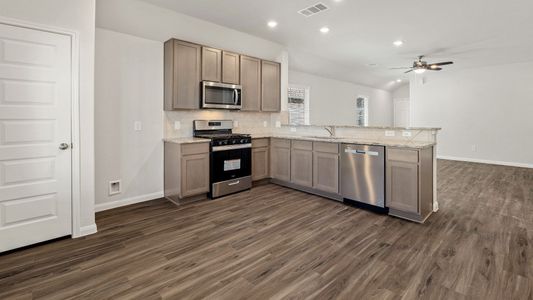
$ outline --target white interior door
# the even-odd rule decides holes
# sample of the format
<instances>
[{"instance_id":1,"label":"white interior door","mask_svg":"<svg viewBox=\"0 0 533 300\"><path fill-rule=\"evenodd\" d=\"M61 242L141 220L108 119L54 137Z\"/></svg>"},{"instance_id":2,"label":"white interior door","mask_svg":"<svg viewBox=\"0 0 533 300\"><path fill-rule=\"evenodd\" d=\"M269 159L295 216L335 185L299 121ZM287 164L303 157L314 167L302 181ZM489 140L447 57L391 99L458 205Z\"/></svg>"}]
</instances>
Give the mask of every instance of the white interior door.
<instances>
[{"instance_id":1,"label":"white interior door","mask_svg":"<svg viewBox=\"0 0 533 300\"><path fill-rule=\"evenodd\" d=\"M409 127L410 125L410 103L409 99L395 99L394 102L394 126L399 127Z\"/></svg>"},{"instance_id":2,"label":"white interior door","mask_svg":"<svg viewBox=\"0 0 533 300\"><path fill-rule=\"evenodd\" d=\"M69 36L8 25L0 24L0 252L43 241L71 234L71 142L71 40ZM68 145L67 149L60 150L60 143Z\"/></svg>"}]
</instances>

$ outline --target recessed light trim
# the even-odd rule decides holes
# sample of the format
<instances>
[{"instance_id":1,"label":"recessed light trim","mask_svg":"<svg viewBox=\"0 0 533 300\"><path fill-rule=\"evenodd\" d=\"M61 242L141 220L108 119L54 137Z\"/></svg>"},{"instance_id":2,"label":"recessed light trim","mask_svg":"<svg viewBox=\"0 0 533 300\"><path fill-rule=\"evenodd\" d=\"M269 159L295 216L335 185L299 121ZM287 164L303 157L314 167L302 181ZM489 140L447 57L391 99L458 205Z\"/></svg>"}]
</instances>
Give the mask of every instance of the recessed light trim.
<instances>
[{"instance_id":1,"label":"recessed light trim","mask_svg":"<svg viewBox=\"0 0 533 300\"><path fill-rule=\"evenodd\" d=\"M324 26L325 27L320 28L320 32L324 34L328 33L330 30L329 28Z\"/></svg>"},{"instance_id":2,"label":"recessed light trim","mask_svg":"<svg viewBox=\"0 0 533 300\"><path fill-rule=\"evenodd\" d=\"M405 43L401 40L397 40L393 42L393 45L397 47L400 47Z\"/></svg>"},{"instance_id":3,"label":"recessed light trim","mask_svg":"<svg viewBox=\"0 0 533 300\"><path fill-rule=\"evenodd\" d=\"M273 28L277 27L278 23L276 21L272 20L267 23L268 27Z\"/></svg>"}]
</instances>

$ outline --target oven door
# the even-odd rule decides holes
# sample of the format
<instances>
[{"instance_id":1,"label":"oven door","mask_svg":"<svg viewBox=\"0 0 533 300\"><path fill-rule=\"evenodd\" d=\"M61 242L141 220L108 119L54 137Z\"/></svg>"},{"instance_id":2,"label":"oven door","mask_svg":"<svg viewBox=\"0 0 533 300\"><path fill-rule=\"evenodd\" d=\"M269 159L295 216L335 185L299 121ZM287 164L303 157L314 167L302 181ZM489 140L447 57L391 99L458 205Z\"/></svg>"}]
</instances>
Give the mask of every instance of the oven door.
<instances>
[{"instance_id":1,"label":"oven door","mask_svg":"<svg viewBox=\"0 0 533 300\"><path fill-rule=\"evenodd\" d=\"M212 148L211 165L210 171L211 183L215 183L239 178L249 176L251 176L251 144L242 144L238 145L218 146Z\"/></svg>"},{"instance_id":2,"label":"oven door","mask_svg":"<svg viewBox=\"0 0 533 300\"><path fill-rule=\"evenodd\" d=\"M241 89L242 89L240 85L233 85L213 82L204 81L202 84L202 108L211 108L234 109L241 109Z\"/></svg>"}]
</instances>

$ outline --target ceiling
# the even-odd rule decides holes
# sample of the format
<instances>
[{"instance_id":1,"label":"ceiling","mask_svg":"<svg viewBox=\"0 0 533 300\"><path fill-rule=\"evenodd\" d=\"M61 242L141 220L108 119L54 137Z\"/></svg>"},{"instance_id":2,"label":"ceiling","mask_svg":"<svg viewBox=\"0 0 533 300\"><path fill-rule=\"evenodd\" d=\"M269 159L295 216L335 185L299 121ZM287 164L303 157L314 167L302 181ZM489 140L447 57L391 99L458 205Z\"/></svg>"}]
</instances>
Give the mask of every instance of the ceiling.
<instances>
[{"instance_id":1,"label":"ceiling","mask_svg":"<svg viewBox=\"0 0 533 300\"><path fill-rule=\"evenodd\" d=\"M428 62L452 60L456 63L445 68L444 72L460 68L471 68L497 64L533 61L533 1L528 0L355 0L208 0L143 0L153 4L257 36L285 45L289 51L289 64L291 69L380 88L391 90L395 88L394 79L406 78L401 70L389 70L388 67L410 66L417 55L426 53ZM314 16L306 18L296 12L319 2L325 3L330 9ZM270 20L276 20L279 24L274 30L265 25ZM397 48L391 44L397 39L404 40L404 46ZM330 28L329 34L323 34L318 31L323 25Z\"/></svg>"}]
</instances>

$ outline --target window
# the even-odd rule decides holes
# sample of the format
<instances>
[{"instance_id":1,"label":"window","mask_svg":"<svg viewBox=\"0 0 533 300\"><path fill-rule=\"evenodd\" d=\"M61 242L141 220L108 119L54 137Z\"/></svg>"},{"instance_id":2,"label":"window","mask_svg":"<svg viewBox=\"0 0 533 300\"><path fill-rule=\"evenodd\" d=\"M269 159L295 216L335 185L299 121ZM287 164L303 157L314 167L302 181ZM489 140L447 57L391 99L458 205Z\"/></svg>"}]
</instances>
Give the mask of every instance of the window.
<instances>
[{"instance_id":1,"label":"window","mask_svg":"<svg viewBox=\"0 0 533 300\"><path fill-rule=\"evenodd\" d=\"M309 124L309 88L296 86L290 86L288 89L288 101L289 123L291 125L304 125Z\"/></svg>"},{"instance_id":2,"label":"window","mask_svg":"<svg viewBox=\"0 0 533 300\"><path fill-rule=\"evenodd\" d=\"M368 98L360 96L356 98L356 125L359 126L368 126Z\"/></svg>"}]
</instances>

